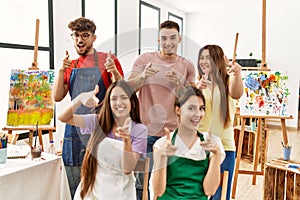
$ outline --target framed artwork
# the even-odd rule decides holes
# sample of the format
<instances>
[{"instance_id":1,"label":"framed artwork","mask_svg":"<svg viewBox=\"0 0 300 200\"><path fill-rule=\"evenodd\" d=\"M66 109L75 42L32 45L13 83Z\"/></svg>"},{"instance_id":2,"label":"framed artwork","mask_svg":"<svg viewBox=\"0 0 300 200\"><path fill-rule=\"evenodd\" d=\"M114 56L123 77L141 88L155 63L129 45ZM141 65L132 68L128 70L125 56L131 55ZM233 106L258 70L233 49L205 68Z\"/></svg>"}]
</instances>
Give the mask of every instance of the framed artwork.
<instances>
[{"instance_id":1,"label":"framed artwork","mask_svg":"<svg viewBox=\"0 0 300 200\"><path fill-rule=\"evenodd\" d=\"M38 125L48 125L50 124L54 114L54 101L52 97L52 86L54 82L54 70L27 70L11 69L10 85L9 104L8 108L7 119L7 126L36 125L38 121Z\"/></svg>"},{"instance_id":2,"label":"framed artwork","mask_svg":"<svg viewBox=\"0 0 300 200\"><path fill-rule=\"evenodd\" d=\"M266 116L289 116L288 103L288 98L290 94L288 77L288 73L279 71L243 71L242 75L244 86L244 92L243 96L239 99L240 109L240 115Z\"/></svg>"}]
</instances>

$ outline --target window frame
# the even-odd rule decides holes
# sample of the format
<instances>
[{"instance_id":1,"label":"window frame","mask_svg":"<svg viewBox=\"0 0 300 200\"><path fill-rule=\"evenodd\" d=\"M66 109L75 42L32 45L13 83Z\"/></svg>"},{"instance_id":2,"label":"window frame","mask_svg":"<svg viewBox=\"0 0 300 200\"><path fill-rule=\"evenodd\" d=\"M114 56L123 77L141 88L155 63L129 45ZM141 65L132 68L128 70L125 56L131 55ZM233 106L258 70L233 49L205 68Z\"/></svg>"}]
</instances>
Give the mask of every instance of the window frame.
<instances>
[{"instance_id":1,"label":"window frame","mask_svg":"<svg viewBox=\"0 0 300 200\"><path fill-rule=\"evenodd\" d=\"M48 47L42 46L38 46L38 50L41 51L49 51L49 69L54 69L54 42L53 23L53 0L48 0L48 17L49 35L49 45ZM0 43L0 48L18 49L23 50L34 50L34 45L27 45L11 43Z\"/></svg>"},{"instance_id":2,"label":"window frame","mask_svg":"<svg viewBox=\"0 0 300 200\"><path fill-rule=\"evenodd\" d=\"M142 38L141 27L142 23L141 25L142 20L141 19L142 13L141 11L142 5L145 6L146 6L155 10L158 12L158 23L157 28L159 28L160 24L160 20L161 10L160 8L148 3L144 1L140 0L139 5L139 40L138 55L142 54L141 53L141 44ZM158 51L159 49L159 44L158 46Z\"/></svg>"},{"instance_id":3,"label":"window frame","mask_svg":"<svg viewBox=\"0 0 300 200\"><path fill-rule=\"evenodd\" d=\"M180 26L181 24L180 30L180 34L183 38L183 17L181 17L177 15L170 12L168 12L168 20L170 20L170 16L176 18L181 21L181 23ZM182 55L183 53L183 42L181 42L181 49L180 50Z\"/></svg>"}]
</instances>

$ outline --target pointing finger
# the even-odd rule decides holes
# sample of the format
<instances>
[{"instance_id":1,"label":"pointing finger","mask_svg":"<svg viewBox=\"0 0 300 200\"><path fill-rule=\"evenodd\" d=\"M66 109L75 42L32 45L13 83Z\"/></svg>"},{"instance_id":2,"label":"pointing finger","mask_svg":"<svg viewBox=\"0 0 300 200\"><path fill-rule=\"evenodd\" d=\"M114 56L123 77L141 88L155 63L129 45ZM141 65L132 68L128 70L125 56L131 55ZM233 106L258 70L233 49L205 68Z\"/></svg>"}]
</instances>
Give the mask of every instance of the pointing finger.
<instances>
[{"instance_id":1,"label":"pointing finger","mask_svg":"<svg viewBox=\"0 0 300 200\"><path fill-rule=\"evenodd\" d=\"M69 54L67 50L66 51L66 55L65 59L69 59Z\"/></svg>"},{"instance_id":2,"label":"pointing finger","mask_svg":"<svg viewBox=\"0 0 300 200\"><path fill-rule=\"evenodd\" d=\"M164 130L166 134L166 138L169 142L171 140L170 137L170 130L166 127L164 127Z\"/></svg>"},{"instance_id":3,"label":"pointing finger","mask_svg":"<svg viewBox=\"0 0 300 200\"><path fill-rule=\"evenodd\" d=\"M129 128L131 119L129 118L131 117L127 117L123 125L124 130L125 129Z\"/></svg>"},{"instance_id":4,"label":"pointing finger","mask_svg":"<svg viewBox=\"0 0 300 200\"><path fill-rule=\"evenodd\" d=\"M152 63L150 61L146 66L146 68L150 68L152 65Z\"/></svg>"}]
</instances>

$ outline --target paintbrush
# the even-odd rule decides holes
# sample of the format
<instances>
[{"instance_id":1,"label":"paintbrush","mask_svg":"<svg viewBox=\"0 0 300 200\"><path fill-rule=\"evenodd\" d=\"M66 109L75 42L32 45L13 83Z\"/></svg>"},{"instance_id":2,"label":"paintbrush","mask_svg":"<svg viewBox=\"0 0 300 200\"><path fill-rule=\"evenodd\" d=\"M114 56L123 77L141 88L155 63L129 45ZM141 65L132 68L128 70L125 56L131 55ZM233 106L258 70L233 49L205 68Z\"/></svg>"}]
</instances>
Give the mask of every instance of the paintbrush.
<instances>
[{"instance_id":1,"label":"paintbrush","mask_svg":"<svg viewBox=\"0 0 300 200\"><path fill-rule=\"evenodd\" d=\"M36 148L37 139L38 131L38 120L36 124L36 128L35 141L34 148Z\"/></svg>"}]
</instances>

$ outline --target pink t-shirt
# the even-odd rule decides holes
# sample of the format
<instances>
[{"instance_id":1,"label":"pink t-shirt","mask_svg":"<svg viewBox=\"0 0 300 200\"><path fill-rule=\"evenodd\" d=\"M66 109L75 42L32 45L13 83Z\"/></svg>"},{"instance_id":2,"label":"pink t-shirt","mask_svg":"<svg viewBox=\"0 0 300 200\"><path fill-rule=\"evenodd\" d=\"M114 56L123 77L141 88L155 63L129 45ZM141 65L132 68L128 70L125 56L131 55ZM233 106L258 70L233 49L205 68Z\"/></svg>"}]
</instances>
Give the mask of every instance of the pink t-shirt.
<instances>
[{"instance_id":1,"label":"pink t-shirt","mask_svg":"<svg viewBox=\"0 0 300 200\"><path fill-rule=\"evenodd\" d=\"M164 136L165 134L163 128L166 127L172 131L176 128L178 124L178 120L175 111L174 104L176 96L175 91L175 85L167 80L166 80L165 76L166 72L173 70L176 73L182 84L187 85L195 82L195 69L191 61L183 57L178 55L176 60L172 62L164 60L160 55L158 51L156 52L151 52L145 53L138 57L133 66L132 71L135 72L141 73L149 62L151 62L153 67L157 67L161 70L153 77L147 77L139 91L140 112L141 118L143 124L147 125L148 129L148 134L152 136Z\"/></svg>"}]
</instances>

